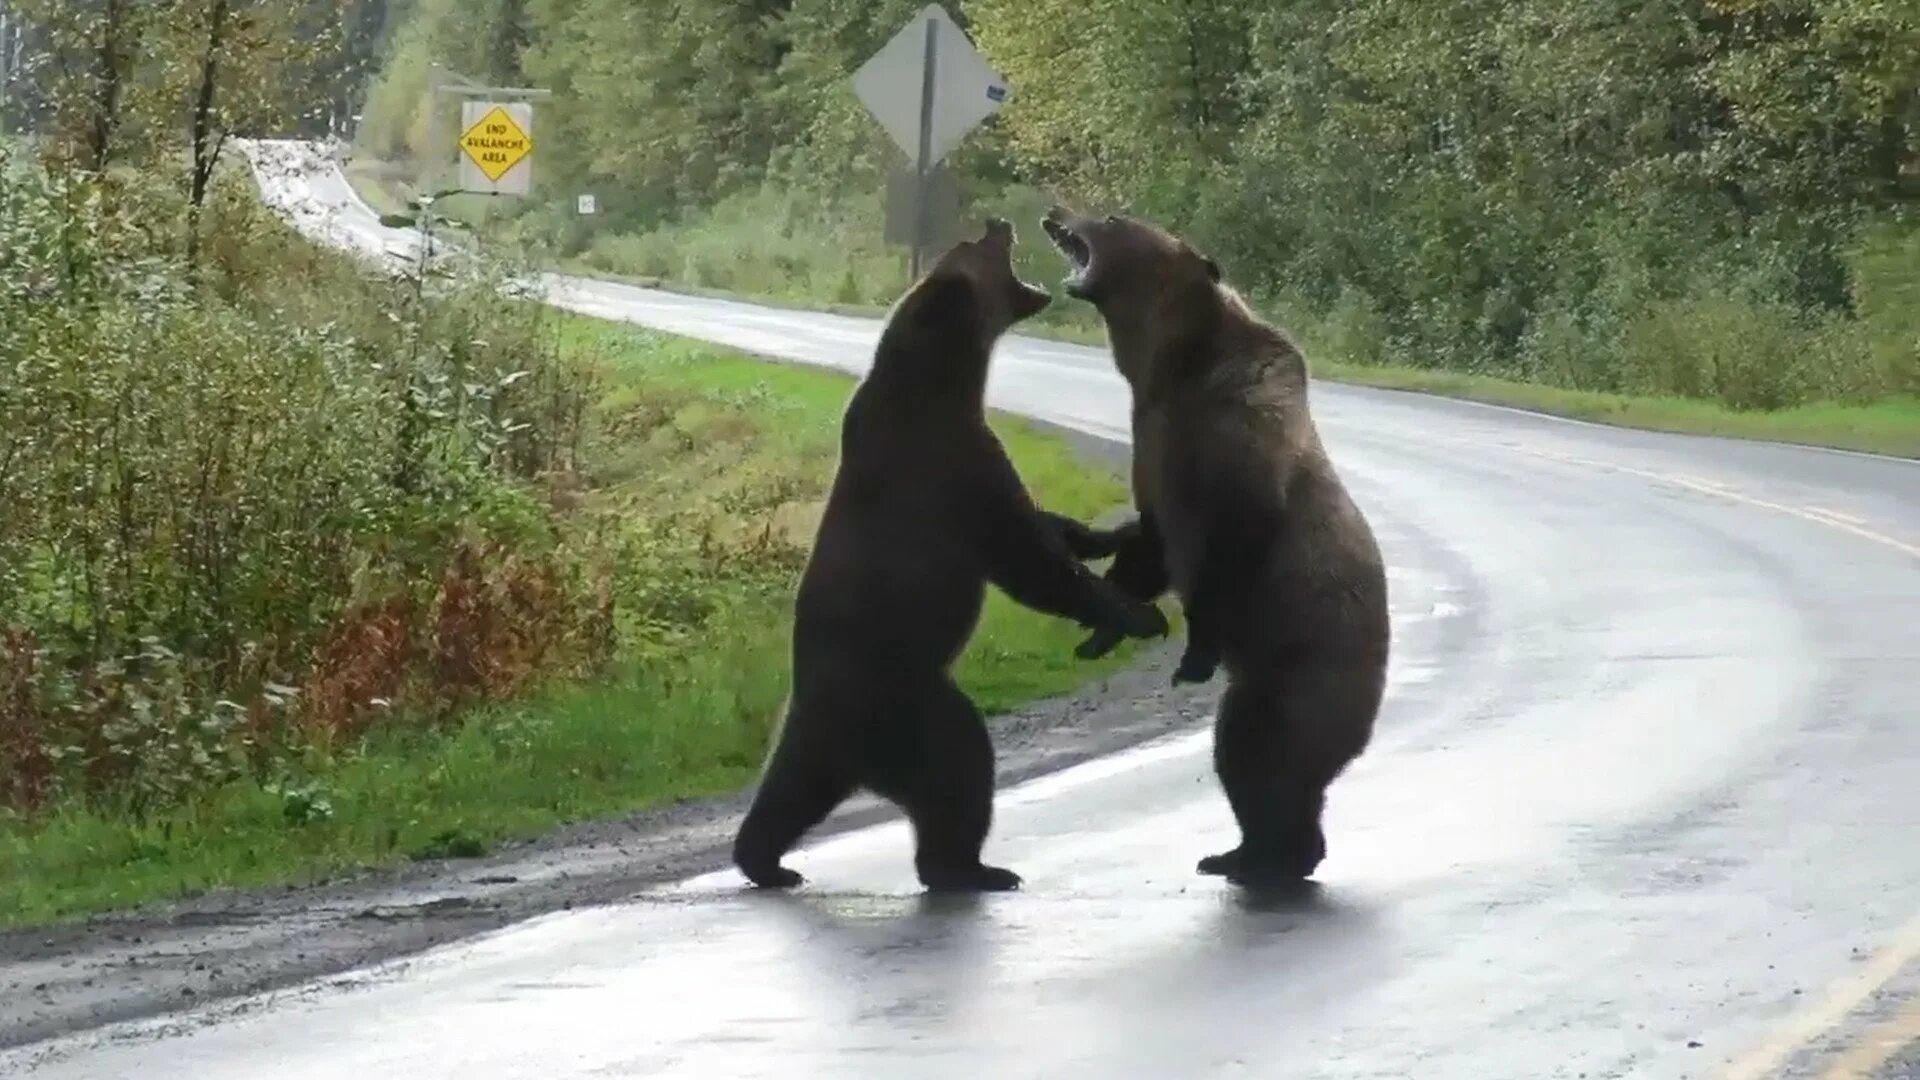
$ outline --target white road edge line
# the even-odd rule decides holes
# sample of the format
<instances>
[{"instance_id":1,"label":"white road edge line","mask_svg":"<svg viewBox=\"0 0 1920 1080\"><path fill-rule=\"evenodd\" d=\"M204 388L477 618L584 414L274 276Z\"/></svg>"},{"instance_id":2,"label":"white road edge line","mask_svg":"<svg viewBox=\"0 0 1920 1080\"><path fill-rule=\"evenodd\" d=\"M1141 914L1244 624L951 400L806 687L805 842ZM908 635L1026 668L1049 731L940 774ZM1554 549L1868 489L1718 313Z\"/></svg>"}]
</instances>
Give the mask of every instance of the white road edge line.
<instances>
[{"instance_id":1,"label":"white road edge line","mask_svg":"<svg viewBox=\"0 0 1920 1080\"><path fill-rule=\"evenodd\" d=\"M1667 437L1711 439L1727 443L1746 444L1859 458L1908 466L1920 466L1920 460L1872 452L1780 440L1690 432L1598 422L1520 407L1425 391L1356 383L1340 383L1340 385L1441 400L1477 408L1511 413L1562 424L1593 428L1614 432L1634 432Z\"/></svg>"}]
</instances>

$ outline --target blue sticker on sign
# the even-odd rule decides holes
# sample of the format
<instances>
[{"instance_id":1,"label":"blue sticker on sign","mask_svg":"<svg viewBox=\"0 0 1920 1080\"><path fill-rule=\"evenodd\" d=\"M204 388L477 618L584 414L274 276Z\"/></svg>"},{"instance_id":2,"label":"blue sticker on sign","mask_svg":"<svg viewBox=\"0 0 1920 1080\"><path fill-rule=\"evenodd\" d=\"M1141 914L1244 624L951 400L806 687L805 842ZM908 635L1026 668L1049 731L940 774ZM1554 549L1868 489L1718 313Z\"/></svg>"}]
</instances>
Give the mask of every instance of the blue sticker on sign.
<instances>
[{"instance_id":1,"label":"blue sticker on sign","mask_svg":"<svg viewBox=\"0 0 1920 1080\"><path fill-rule=\"evenodd\" d=\"M1000 102L1004 100L1006 95L1006 87L999 85L990 85L987 89L987 95L989 99L996 102Z\"/></svg>"}]
</instances>

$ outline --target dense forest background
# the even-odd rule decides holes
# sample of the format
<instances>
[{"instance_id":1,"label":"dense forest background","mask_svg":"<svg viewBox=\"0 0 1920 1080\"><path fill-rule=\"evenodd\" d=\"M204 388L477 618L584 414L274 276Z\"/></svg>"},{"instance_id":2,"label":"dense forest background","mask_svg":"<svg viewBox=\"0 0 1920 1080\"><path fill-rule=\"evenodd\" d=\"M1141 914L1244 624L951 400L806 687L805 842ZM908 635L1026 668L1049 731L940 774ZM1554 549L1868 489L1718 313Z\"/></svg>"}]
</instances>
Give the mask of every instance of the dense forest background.
<instances>
[{"instance_id":1,"label":"dense forest background","mask_svg":"<svg viewBox=\"0 0 1920 1080\"><path fill-rule=\"evenodd\" d=\"M1054 194L1161 219L1218 255L1239 285L1352 361L1443 367L1583 388L1704 397L1747 409L1920 391L1920 20L1920 5L1880 0L1207 0L968 0L947 5L1014 88L1008 107L952 157L971 207L1029 215ZM420 163L432 124L431 65L483 83L546 86L556 95L538 117L543 210L521 218L522 233L601 268L738 291L883 304L903 282L904 257L880 243L883 177L903 160L849 92L848 75L921 6L912 0L390 0L357 148L378 161ZM572 215L573 193L592 190L603 213L590 221Z\"/></svg>"},{"instance_id":2,"label":"dense forest background","mask_svg":"<svg viewBox=\"0 0 1920 1080\"><path fill-rule=\"evenodd\" d=\"M960 0L947 5L1013 86L1010 104L952 157L970 214L989 209L1025 220L1056 195L1156 218L1211 250L1241 287L1337 359L1499 375L1574 388L1704 398L1749 410L1920 393L1920 5L1884 0L1170 0ZM435 79L549 88L538 115L538 191L532 202L468 210L548 254L596 269L748 294L882 305L904 284L905 256L880 240L885 175L904 162L850 93L849 73L917 10L916 0L55 0L12 0L3 123L64 133L78 161L97 167L159 154L156 126L187 134L197 172L228 131L351 136L363 184L409 194L428 184L457 101L430 91ZM591 191L602 212L578 217L573 196Z\"/></svg>"}]
</instances>

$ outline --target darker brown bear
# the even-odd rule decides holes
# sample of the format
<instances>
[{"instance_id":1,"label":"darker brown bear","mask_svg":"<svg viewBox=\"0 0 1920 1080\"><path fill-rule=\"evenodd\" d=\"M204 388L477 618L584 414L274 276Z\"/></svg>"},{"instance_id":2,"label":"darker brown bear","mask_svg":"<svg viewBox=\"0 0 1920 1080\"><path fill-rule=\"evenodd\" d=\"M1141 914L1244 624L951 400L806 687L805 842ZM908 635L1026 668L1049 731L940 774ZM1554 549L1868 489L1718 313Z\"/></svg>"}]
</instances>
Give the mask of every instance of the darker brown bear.
<instances>
[{"instance_id":1,"label":"darker brown bear","mask_svg":"<svg viewBox=\"0 0 1920 1080\"><path fill-rule=\"evenodd\" d=\"M1327 787L1368 744L1384 689L1390 632L1383 560L1371 528L1337 476L1309 414L1307 369L1302 353L1276 328L1261 320L1224 284L1216 263L1154 225L1120 217L1084 218L1055 207L1043 225L1073 266L1065 290L1096 305L1102 314L1116 365L1133 390L1133 469L1137 519L1111 539L1122 546L1108 576L1142 599L1171 588L1180 596L1191 630L1179 678L1205 681L1221 663L1228 678L1216 720L1214 766L1240 827L1240 845L1200 861L1199 870L1248 884L1294 880L1310 875L1327 852L1320 821ZM1096 633L1081 654L1098 653L1118 639Z\"/></svg>"},{"instance_id":2,"label":"darker brown bear","mask_svg":"<svg viewBox=\"0 0 1920 1080\"><path fill-rule=\"evenodd\" d=\"M1017 278L1011 265L1012 227L996 218L980 239L955 246L896 304L882 333L871 369L853 394L843 420L840 463L796 601L792 652L793 684L779 737L733 847L735 864L758 886L791 888L803 878L780 863L793 844L858 788L866 788L901 806L915 827L917 876L929 889L1011 889L1021 883L1016 873L980 862L993 811L994 755L984 720L948 672L977 623L989 581L1021 604L1101 630L1148 638L1167 633L1165 617L1151 603L1131 599L1081 565L1067 544L1080 525L1036 508L986 419L984 395L990 352L1007 328L1045 308L1049 294Z\"/></svg>"}]
</instances>

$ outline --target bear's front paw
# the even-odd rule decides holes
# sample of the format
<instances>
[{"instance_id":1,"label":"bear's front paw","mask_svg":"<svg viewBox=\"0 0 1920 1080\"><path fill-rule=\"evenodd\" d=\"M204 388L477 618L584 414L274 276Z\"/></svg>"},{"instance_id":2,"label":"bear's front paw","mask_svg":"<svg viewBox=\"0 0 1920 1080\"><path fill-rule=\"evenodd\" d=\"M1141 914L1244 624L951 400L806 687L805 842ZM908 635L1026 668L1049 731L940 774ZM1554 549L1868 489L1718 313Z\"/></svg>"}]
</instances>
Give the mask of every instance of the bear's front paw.
<instances>
[{"instance_id":1,"label":"bear's front paw","mask_svg":"<svg viewBox=\"0 0 1920 1080\"><path fill-rule=\"evenodd\" d=\"M1123 611L1120 624L1121 628L1128 636L1136 638L1155 638L1167 636L1171 628L1163 612L1154 604L1138 601L1128 602Z\"/></svg>"},{"instance_id":2,"label":"bear's front paw","mask_svg":"<svg viewBox=\"0 0 1920 1080\"><path fill-rule=\"evenodd\" d=\"M1216 673L1219 665L1219 657L1207 650L1199 649L1189 643L1172 677L1173 685L1190 684L1203 684L1211 680Z\"/></svg>"},{"instance_id":3,"label":"bear's front paw","mask_svg":"<svg viewBox=\"0 0 1920 1080\"><path fill-rule=\"evenodd\" d=\"M1105 656L1117 646L1124 635L1114 630L1103 628L1095 631L1079 644L1074 651L1077 658L1084 660L1093 660Z\"/></svg>"}]
</instances>

